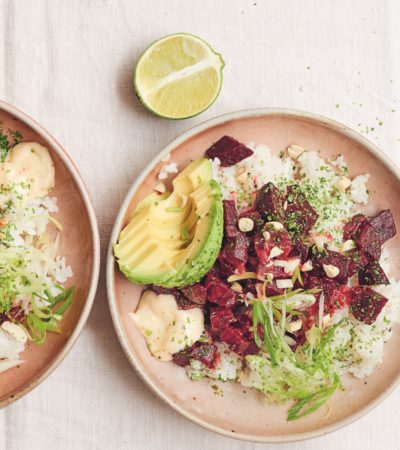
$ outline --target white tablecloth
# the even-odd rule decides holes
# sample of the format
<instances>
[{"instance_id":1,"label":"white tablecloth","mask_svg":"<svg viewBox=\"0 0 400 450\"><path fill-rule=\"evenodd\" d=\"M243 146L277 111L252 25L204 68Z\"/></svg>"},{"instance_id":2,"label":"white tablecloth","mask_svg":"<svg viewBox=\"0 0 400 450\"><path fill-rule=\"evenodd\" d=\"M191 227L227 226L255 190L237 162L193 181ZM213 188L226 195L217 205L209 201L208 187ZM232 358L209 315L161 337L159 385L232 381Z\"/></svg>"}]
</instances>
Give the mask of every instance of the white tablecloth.
<instances>
[{"instance_id":1,"label":"white tablecloth","mask_svg":"<svg viewBox=\"0 0 400 450\"><path fill-rule=\"evenodd\" d=\"M304 109L332 117L362 132L400 164L400 0L370 0L130 0L121 1L103 0L0 0L0 98L18 106L37 119L57 137L75 160L90 190L96 209L105 253L113 220L129 186L150 159L169 141L188 128L213 116L239 109L268 106ZM88 323L74 348L64 362L45 382L26 397L0 412L0 450L110 449L250 449L262 446L234 441L208 432L187 421L157 399L138 378L124 356L115 336L107 306L103 263L97 297ZM132 66L146 46L159 37L179 31L186 31L201 36L221 52L226 62L223 88L219 99L209 111L192 119L174 122L154 117L143 108L132 93ZM284 449L400 449L400 392L399 388L374 411L354 424L331 435L308 442L284 445Z\"/></svg>"}]
</instances>

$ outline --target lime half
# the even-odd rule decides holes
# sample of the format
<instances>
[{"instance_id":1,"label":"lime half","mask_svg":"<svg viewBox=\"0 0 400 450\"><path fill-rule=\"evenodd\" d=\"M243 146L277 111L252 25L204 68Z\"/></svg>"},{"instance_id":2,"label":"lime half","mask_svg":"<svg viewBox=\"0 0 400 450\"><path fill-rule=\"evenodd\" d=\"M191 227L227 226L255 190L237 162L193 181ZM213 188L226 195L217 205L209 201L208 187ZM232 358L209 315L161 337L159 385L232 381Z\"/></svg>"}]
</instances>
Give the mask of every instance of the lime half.
<instances>
[{"instance_id":1,"label":"lime half","mask_svg":"<svg viewBox=\"0 0 400 450\"><path fill-rule=\"evenodd\" d=\"M147 109L164 118L177 119L187 118L200 113L209 107L217 99L222 83L222 70L224 62L220 54L216 53L205 41L193 35L182 33L167 36L155 42L144 52L136 66L134 76L134 84L137 95Z\"/></svg>"}]
</instances>

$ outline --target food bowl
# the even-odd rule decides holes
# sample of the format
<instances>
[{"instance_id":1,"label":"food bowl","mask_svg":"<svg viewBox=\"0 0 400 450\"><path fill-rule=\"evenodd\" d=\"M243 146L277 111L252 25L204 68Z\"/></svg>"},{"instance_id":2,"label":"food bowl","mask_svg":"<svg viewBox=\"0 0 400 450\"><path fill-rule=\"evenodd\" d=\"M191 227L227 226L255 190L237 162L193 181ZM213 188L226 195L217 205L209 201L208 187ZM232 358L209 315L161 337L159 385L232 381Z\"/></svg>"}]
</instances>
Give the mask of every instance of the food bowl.
<instances>
[{"instance_id":1,"label":"food bowl","mask_svg":"<svg viewBox=\"0 0 400 450\"><path fill-rule=\"evenodd\" d=\"M67 264L72 267L73 277L68 280L67 286L75 285L76 291L71 305L60 324L60 334L48 333L45 343L39 346L31 342L26 343L25 351L19 355L24 362L18 366L0 374L0 407L4 407L26 394L43 381L61 362L71 349L83 328L91 310L97 286L99 270L100 254L99 234L94 210L86 188L76 167L66 152L50 133L29 116L7 103L0 101L0 125L3 130L17 130L21 132L24 141L35 141L47 147L55 165L55 187L50 195L56 197L59 212L54 214L55 219L62 224L63 230L60 234L59 254L66 256Z\"/></svg>"},{"instance_id":2,"label":"food bowl","mask_svg":"<svg viewBox=\"0 0 400 450\"><path fill-rule=\"evenodd\" d=\"M117 334L125 354L137 372L159 397L188 419L208 429L230 437L257 442L284 442L312 438L331 432L353 421L372 409L399 383L400 371L400 339L399 326L395 326L393 337L385 346L385 360L368 378L360 380L350 376L343 377L345 390L336 392L329 402L329 407L325 406L315 413L293 422L286 421L287 405L269 404L260 393L236 384L217 382L213 380L192 381L186 377L184 369L174 364L157 361L149 352L142 336L127 314L136 309L143 287L130 283L120 272L113 256L112 249L131 212L142 198L149 194L158 182L157 177L163 163L161 159L171 152L171 161L177 162L179 171L192 160L201 156L210 145L224 135L229 135L244 143L252 141L258 144L266 144L277 154L292 144L298 144L308 149L320 150L323 158L342 153L348 164L350 177L369 172L370 201L364 212L373 214L383 209L391 209L396 222L400 224L400 172L392 162L373 144L354 131L339 123L313 114L298 111L277 109L260 109L233 113L210 120L185 133L166 146L149 164L131 187L116 219L107 256L107 280L110 309ZM387 245L391 257L392 277L400 278L400 262L398 249L400 236L396 236Z\"/></svg>"}]
</instances>

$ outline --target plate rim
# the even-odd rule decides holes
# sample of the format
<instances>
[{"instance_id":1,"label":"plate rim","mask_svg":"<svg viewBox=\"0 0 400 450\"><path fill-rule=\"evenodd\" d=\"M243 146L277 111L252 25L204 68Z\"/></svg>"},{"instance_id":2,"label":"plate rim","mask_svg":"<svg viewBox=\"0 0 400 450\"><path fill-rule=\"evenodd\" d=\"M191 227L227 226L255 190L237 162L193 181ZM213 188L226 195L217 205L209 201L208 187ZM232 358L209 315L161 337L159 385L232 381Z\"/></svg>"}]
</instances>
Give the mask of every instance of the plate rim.
<instances>
[{"instance_id":1,"label":"plate rim","mask_svg":"<svg viewBox=\"0 0 400 450\"><path fill-rule=\"evenodd\" d=\"M143 169L141 173L133 182L124 198L114 222L107 251L106 272L107 297L113 324L116 334L125 355L133 368L145 384L163 401L188 420L206 429L227 437L239 440L257 443L281 443L296 442L316 438L338 430L356 421L371 411L383 401L400 383L400 370L397 375L395 381L383 392L367 405L348 417L337 422L314 430L288 435L265 436L252 434L238 433L233 433L209 423L195 416L171 400L168 395L158 388L148 376L140 363L131 352L118 316L114 286L114 266L113 245L116 241L124 218L133 196L154 167L165 156L187 140L209 128L234 120L258 117L275 116L291 116L309 120L325 126L353 140L382 162L390 172L392 172L400 185L400 169L378 146L351 128L337 121L315 113L289 108L255 108L235 111L214 117L192 127L172 140L157 153Z\"/></svg>"},{"instance_id":2,"label":"plate rim","mask_svg":"<svg viewBox=\"0 0 400 450\"><path fill-rule=\"evenodd\" d=\"M71 350L83 329L87 321L93 305L98 285L100 268L100 238L97 220L93 204L87 187L75 163L65 149L47 129L24 111L13 105L0 99L0 110L2 110L29 126L33 131L46 140L68 170L77 186L82 197L89 219L91 231L93 251L93 265L91 273L91 280L89 290L79 319L71 334L61 350L40 375L35 377L21 388L10 394L0 402L0 409L10 405L30 392L45 380L62 362Z\"/></svg>"}]
</instances>

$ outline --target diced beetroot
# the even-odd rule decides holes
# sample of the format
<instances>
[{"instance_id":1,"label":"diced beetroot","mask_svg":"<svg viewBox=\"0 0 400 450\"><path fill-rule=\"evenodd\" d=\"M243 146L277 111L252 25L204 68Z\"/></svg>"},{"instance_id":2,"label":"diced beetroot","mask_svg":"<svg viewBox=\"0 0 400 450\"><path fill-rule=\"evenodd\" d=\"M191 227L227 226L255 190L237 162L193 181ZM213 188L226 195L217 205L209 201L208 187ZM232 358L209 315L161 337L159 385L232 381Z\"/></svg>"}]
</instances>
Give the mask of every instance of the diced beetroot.
<instances>
[{"instance_id":1,"label":"diced beetroot","mask_svg":"<svg viewBox=\"0 0 400 450\"><path fill-rule=\"evenodd\" d=\"M234 200L223 200L224 214L224 223L225 237L231 238L237 236L240 231L237 226L237 212L235 202Z\"/></svg>"},{"instance_id":2,"label":"diced beetroot","mask_svg":"<svg viewBox=\"0 0 400 450\"><path fill-rule=\"evenodd\" d=\"M211 343L203 342L196 342L189 348L181 351L173 355L173 361L178 365L184 367L190 364L190 359L195 359L201 361L207 368L212 369L216 366L219 360L219 356L216 345Z\"/></svg>"},{"instance_id":3,"label":"diced beetroot","mask_svg":"<svg viewBox=\"0 0 400 450\"><path fill-rule=\"evenodd\" d=\"M267 279L269 273L275 279L289 278L291 276L286 273L282 267L277 267L269 263L268 265L260 264L258 265L257 270L256 272L258 276L264 279Z\"/></svg>"},{"instance_id":4,"label":"diced beetroot","mask_svg":"<svg viewBox=\"0 0 400 450\"><path fill-rule=\"evenodd\" d=\"M254 355L260 353L260 349L257 346L254 341L249 341L247 346L243 353L243 356L252 355Z\"/></svg>"},{"instance_id":5,"label":"diced beetroot","mask_svg":"<svg viewBox=\"0 0 400 450\"><path fill-rule=\"evenodd\" d=\"M378 285L383 284L387 285L389 282L388 278L383 270L377 261L371 261L368 265L359 272L359 283L362 285Z\"/></svg>"},{"instance_id":6,"label":"diced beetroot","mask_svg":"<svg viewBox=\"0 0 400 450\"><path fill-rule=\"evenodd\" d=\"M296 344L295 345L291 345L292 350L295 351L297 348L298 347L303 345L306 341L306 335L304 329L300 329L292 333L288 333L289 336L293 338L296 342Z\"/></svg>"},{"instance_id":7,"label":"diced beetroot","mask_svg":"<svg viewBox=\"0 0 400 450\"><path fill-rule=\"evenodd\" d=\"M0 313L0 325L5 322L8 321L9 321L9 316L8 318L7 314L3 313Z\"/></svg>"},{"instance_id":8,"label":"diced beetroot","mask_svg":"<svg viewBox=\"0 0 400 450\"><path fill-rule=\"evenodd\" d=\"M160 286L152 285L150 290L154 291L157 295L163 294L168 295L173 295L177 303L178 308L182 310L186 310L195 308L199 306L198 304L193 302L186 297L182 292L175 288L166 288Z\"/></svg>"},{"instance_id":9,"label":"diced beetroot","mask_svg":"<svg viewBox=\"0 0 400 450\"><path fill-rule=\"evenodd\" d=\"M261 264L267 264L270 259L270 255L272 248L277 247L284 252L277 258L284 259L288 256L291 251L292 247L291 239L288 233L285 229L277 230L272 227L267 225L263 234L259 233L256 234L254 240L254 249ZM265 238L266 232L268 232L268 239Z\"/></svg>"},{"instance_id":10,"label":"diced beetroot","mask_svg":"<svg viewBox=\"0 0 400 450\"><path fill-rule=\"evenodd\" d=\"M332 315L335 311L343 308L344 307L349 305L351 300L351 289L345 285L338 285L332 293L330 298L330 302L327 309L328 313Z\"/></svg>"},{"instance_id":11,"label":"diced beetroot","mask_svg":"<svg viewBox=\"0 0 400 450\"><path fill-rule=\"evenodd\" d=\"M381 254L381 246L379 238L377 233L370 223L364 225L361 231L355 240L357 247L363 251L373 259L378 260Z\"/></svg>"},{"instance_id":12,"label":"diced beetroot","mask_svg":"<svg viewBox=\"0 0 400 450\"><path fill-rule=\"evenodd\" d=\"M255 203L255 207L256 209L266 221L276 221L283 222L285 214L283 207L285 199L283 194L279 190L273 183L269 182L259 189L257 192Z\"/></svg>"},{"instance_id":13,"label":"diced beetroot","mask_svg":"<svg viewBox=\"0 0 400 450\"><path fill-rule=\"evenodd\" d=\"M290 257L294 257L299 256L301 260L302 265L303 264L308 260L309 252L309 245L299 240L293 241L293 245L289 255Z\"/></svg>"},{"instance_id":14,"label":"diced beetroot","mask_svg":"<svg viewBox=\"0 0 400 450\"><path fill-rule=\"evenodd\" d=\"M256 285L258 284L256 280L252 279L247 279L249 280L244 280L239 283L243 286L243 294L250 293L255 296L257 296L257 294Z\"/></svg>"},{"instance_id":15,"label":"diced beetroot","mask_svg":"<svg viewBox=\"0 0 400 450\"><path fill-rule=\"evenodd\" d=\"M349 259L350 260L349 265L349 278L357 273L363 268L367 266L369 262L369 257L362 250L354 249L346 253L346 255Z\"/></svg>"},{"instance_id":16,"label":"diced beetroot","mask_svg":"<svg viewBox=\"0 0 400 450\"><path fill-rule=\"evenodd\" d=\"M211 146L205 153L206 156L211 159L217 158L221 161L221 166L226 167L234 165L246 158L250 157L253 153L253 151L235 139L229 136L224 136Z\"/></svg>"},{"instance_id":17,"label":"diced beetroot","mask_svg":"<svg viewBox=\"0 0 400 450\"><path fill-rule=\"evenodd\" d=\"M16 321L18 322L22 322L25 318L26 316L26 312L24 308L20 305L13 305L8 312L9 317L10 317Z\"/></svg>"},{"instance_id":18,"label":"diced beetroot","mask_svg":"<svg viewBox=\"0 0 400 450\"><path fill-rule=\"evenodd\" d=\"M213 275L218 278L224 278L224 275L220 265L219 261L217 260L212 267L208 273L209 274Z\"/></svg>"},{"instance_id":19,"label":"diced beetroot","mask_svg":"<svg viewBox=\"0 0 400 450\"><path fill-rule=\"evenodd\" d=\"M231 289L229 285L223 281L212 274L209 273L206 278L206 282L205 284L207 291L208 300L220 306L227 307L233 306L237 301L235 292Z\"/></svg>"},{"instance_id":20,"label":"diced beetroot","mask_svg":"<svg viewBox=\"0 0 400 450\"><path fill-rule=\"evenodd\" d=\"M319 253L314 252L312 256L313 268L312 274L318 276L323 277L327 277L326 273L323 266L326 265L331 265L337 267L339 271L338 275L334 278L335 282L346 284L349 277L349 267L350 259L346 256L340 253L330 250L326 250L326 251Z\"/></svg>"},{"instance_id":21,"label":"diced beetroot","mask_svg":"<svg viewBox=\"0 0 400 450\"><path fill-rule=\"evenodd\" d=\"M248 249L250 244L250 240L243 232L239 232L237 236L228 240L225 244L220 252L218 259L221 265L224 272L228 274L233 273L241 273L245 272L245 267L248 257Z\"/></svg>"},{"instance_id":22,"label":"diced beetroot","mask_svg":"<svg viewBox=\"0 0 400 450\"><path fill-rule=\"evenodd\" d=\"M266 294L269 298L270 297L278 295L282 295L284 293L284 289L281 289L276 286L276 282L274 280L272 284L267 284L266 287Z\"/></svg>"},{"instance_id":23,"label":"diced beetroot","mask_svg":"<svg viewBox=\"0 0 400 450\"><path fill-rule=\"evenodd\" d=\"M173 357L173 359L174 363L180 366L184 367L189 365L190 363L190 359L189 350L191 349L186 349L174 354Z\"/></svg>"},{"instance_id":24,"label":"diced beetroot","mask_svg":"<svg viewBox=\"0 0 400 450\"><path fill-rule=\"evenodd\" d=\"M242 356L246 355L250 342L245 338L242 330L238 328L230 327L226 327L223 331L220 336L221 341L227 343L232 350Z\"/></svg>"},{"instance_id":25,"label":"diced beetroot","mask_svg":"<svg viewBox=\"0 0 400 450\"><path fill-rule=\"evenodd\" d=\"M216 345L209 343L196 343L199 345L193 346L192 350L190 353L191 358L201 361L207 368L212 369L216 366L219 360L219 356L218 354Z\"/></svg>"},{"instance_id":26,"label":"diced beetroot","mask_svg":"<svg viewBox=\"0 0 400 450\"><path fill-rule=\"evenodd\" d=\"M243 335L246 339L251 339L253 338L252 333L252 319L245 313L239 313L238 311L234 311L237 318L237 322L235 323L235 327L240 329L242 331Z\"/></svg>"},{"instance_id":27,"label":"diced beetroot","mask_svg":"<svg viewBox=\"0 0 400 450\"><path fill-rule=\"evenodd\" d=\"M352 217L350 221L345 224L344 228L344 232L343 239L346 240L356 240L359 235L366 224L370 223L368 219L365 215L361 214L357 214Z\"/></svg>"},{"instance_id":28,"label":"diced beetroot","mask_svg":"<svg viewBox=\"0 0 400 450\"><path fill-rule=\"evenodd\" d=\"M207 290L204 286L199 283L194 284L180 289L180 290L186 298L190 300L190 301L199 305L203 305L206 303L207 297Z\"/></svg>"},{"instance_id":29,"label":"diced beetroot","mask_svg":"<svg viewBox=\"0 0 400 450\"><path fill-rule=\"evenodd\" d=\"M352 294L350 308L353 315L356 319L369 325L374 322L387 302L388 301L385 297L366 286L357 286L352 289Z\"/></svg>"},{"instance_id":30,"label":"diced beetroot","mask_svg":"<svg viewBox=\"0 0 400 450\"><path fill-rule=\"evenodd\" d=\"M232 310L230 308L216 307L212 307L210 310L210 329L212 334L219 334L228 326L235 322L236 320Z\"/></svg>"},{"instance_id":31,"label":"diced beetroot","mask_svg":"<svg viewBox=\"0 0 400 450\"><path fill-rule=\"evenodd\" d=\"M259 212L255 210L249 210L245 212L244 212L239 216L242 218L250 218L254 223L254 227L251 233L246 233L249 234L253 234L254 232L262 227L264 223Z\"/></svg>"},{"instance_id":32,"label":"diced beetroot","mask_svg":"<svg viewBox=\"0 0 400 450\"><path fill-rule=\"evenodd\" d=\"M308 276L306 279L305 285L307 289L321 289L321 292L314 294L316 301L311 307L306 310L307 318L305 322L305 330L309 329L313 324L317 322L319 313L319 303L321 294L323 291L324 297L324 314L332 314L337 310L349 305L351 300L351 288L349 288L345 285L341 285L330 279L313 276Z\"/></svg>"},{"instance_id":33,"label":"diced beetroot","mask_svg":"<svg viewBox=\"0 0 400 450\"><path fill-rule=\"evenodd\" d=\"M151 285L150 290L151 290L157 294L157 295L164 294L176 295L177 291L177 289L173 288L167 288L160 286L155 285Z\"/></svg>"},{"instance_id":34,"label":"diced beetroot","mask_svg":"<svg viewBox=\"0 0 400 450\"><path fill-rule=\"evenodd\" d=\"M199 306L199 304L193 302L186 297L181 293L178 290L175 296L175 300L176 298L177 305L180 310L186 310L196 308L200 307Z\"/></svg>"},{"instance_id":35,"label":"diced beetroot","mask_svg":"<svg viewBox=\"0 0 400 450\"><path fill-rule=\"evenodd\" d=\"M376 232L378 236L379 241L381 245L396 235L396 228L393 216L391 210L384 210L379 214L371 220L371 224Z\"/></svg>"},{"instance_id":36,"label":"diced beetroot","mask_svg":"<svg viewBox=\"0 0 400 450\"><path fill-rule=\"evenodd\" d=\"M285 213L285 223L288 230L291 233L295 236L305 235L312 229L318 218L318 214L317 213L308 201L297 185L292 185L287 188L287 197L286 195L287 207Z\"/></svg>"}]
</instances>

